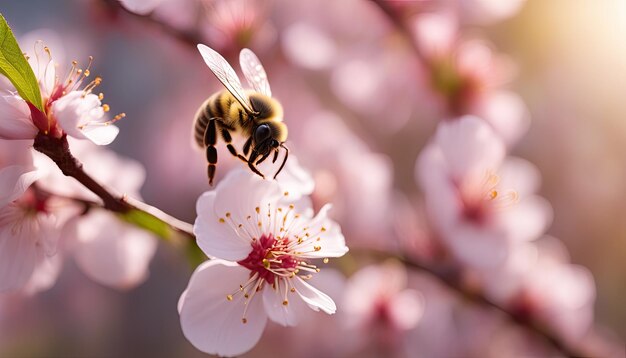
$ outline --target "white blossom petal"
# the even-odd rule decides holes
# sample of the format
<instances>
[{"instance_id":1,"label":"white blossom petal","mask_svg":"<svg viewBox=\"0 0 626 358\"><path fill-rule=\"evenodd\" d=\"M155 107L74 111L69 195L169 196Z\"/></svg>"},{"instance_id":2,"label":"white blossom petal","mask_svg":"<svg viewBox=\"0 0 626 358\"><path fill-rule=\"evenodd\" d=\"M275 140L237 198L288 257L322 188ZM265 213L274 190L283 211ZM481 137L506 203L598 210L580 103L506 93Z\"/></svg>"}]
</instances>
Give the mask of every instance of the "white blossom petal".
<instances>
[{"instance_id":1,"label":"white blossom petal","mask_svg":"<svg viewBox=\"0 0 626 358\"><path fill-rule=\"evenodd\" d=\"M33 139L37 135L38 131L31 118L30 111L25 101L18 96L14 95L5 95L0 97L0 139Z\"/></svg>"},{"instance_id":2,"label":"white blossom petal","mask_svg":"<svg viewBox=\"0 0 626 358\"><path fill-rule=\"evenodd\" d=\"M139 15L146 15L155 10L164 0L118 0L124 7L130 11Z\"/></svg>"},{"instance_id":3,"label":"white blossom petal","mask_svg":"<svg viewBox=\"0 0 626 358\"><path fill-rule=\"evenodd\" d=\"M56 233L53 229L55 220L45 214L35 214L25 213L24 209L12 204L0 209L0 292L14 291L23 287L30 279L37 265L44 259L45 247L51 246L44 241L55 243L57 239Z\"/></svg>"},{"instance_id":4,"label":"white blossom petal","mask_svg":"<svg viewBox=\"0 0 626 358\"><path fill-rule=\"evenodd\" d=\"M472 116L464 116L464 117L440 124L436 133L436 142L445 157L450 172L453 178L461 178L471 175L476 175L482 178L486 171L499 167L505 155L505 147L501 139L497 137L491 128L482 119Z\"/></svg>"},{"instance_id":5,"label":"white blossom petal","mask_svg":"<svg viewBox=\"0 0 626 358\"><path fill-rule=\"evenodd\" d=\"M246 316L247 324L242 322L245 299L242 294L234 295L232 302L226 299L227 295L238 292L240 283L245 283L249 277L249 271L235 263L218 260L211 260L200 265L194 272L179 304L180 317L182 329L185 336L196 348L206 353L224 356L233 356L242 354L250 350L259 341L267 321L267 316L263 308L263 301L260 296L248 301Z\"/></svg>"},{"instance_id":6,"label":"white blossom petal","mask_svg":"<svg viewBox=\"0 0 626 358\"><path fill-rule=\"evenodd\" d=\"M338 224L328 218L327 212L333 207L329 203L322 208L314 218L309 221L303 221L299 227L306 226L309 232L316 233L320 240L309 240L298 246L297 250L303 253L299 256L307 258L341 257L349 250L345 243L345 239ZM293 231L298 233L298 228L294 228Z\"/></svg>"},{"instance_id":7,"label":"white blossom petal","mask_svg":"<svg viewBox=\"0 0 626 358\"><path fill-rule=\"evenodd\" d=\"M277 280L277 288L275 289L270 286L266 286L263 291L263 300L265 311L271 320L283 326L296 326L299 321L299 316L303 310L308 309L301 299L289 291L289 287L285 286L285 280ZM288 304L284 305L285 296L287 299Z\"/></svg>"},{"instance_id":8,"label":"white blossom petal","mask_svg":"<svg viewBox=\"0 0 626 358\"><path fill-rule=\"evenodd\" d=\"M315 288L306 282L298 276L295 276L291 281L296 291L300 296L313 310L317 311L320 309L328 314L334 314L336 311L336 306L333 300L329 296Z\"/></svg>"},{"instance_id":9,"label":"white blossom petal","mask_svg":"<svg viewBox=\"0 0 626 358\"><path fill-rule=\"evenodd\" d=\"M194 234L196 238L198 246L202 249L204 253L211 257L216 257L227 260L234 261L238 261L247 257L251 249L251 242L249 238L240 237L230 223L226 221L226 216L218 217L215 213L215 207L216 191L204 192L197 201L196 208L198 216L194 225ZM224 221L220 223L220 217Z\"/></svg>"},{"instance_id":10,"label":"white blossom petal","mask_svg":"<svg viewBox=\"0 0 626 358\"><path fill-rule=\"evenodd\" d=\"M115 126L108 124L102 104L97 95L89 93L85 95L83 91L72 91L54 102L52 106L52 111L62 129L70 136L79 139L91 139L95 144L104 145L113 141L117 135L119 131Z\"/></svg>"},{"instance_id":11,"label":"white blossom petal","mask_svg":"<svg viewBox=\"0 0 626 358\"><path fill-rule=\"evenodd\" d=\"M0 208L1 208L20 197L28 188L28 187L40 177L40 173L32 167L13 165L0 169Z\"/></svg>"},{"instance_id":12,"label":"white blossom petal","mask_svg":"<svg viewBox=\"0 0 626 358\"><path fill-rule=\"evenodd\" d=\"M116 125L109 125L86 127L82 132L85 137L90 140L97 145L107 145L113 142L119 133L119 129Z\"/></svg>"}]
</instances>

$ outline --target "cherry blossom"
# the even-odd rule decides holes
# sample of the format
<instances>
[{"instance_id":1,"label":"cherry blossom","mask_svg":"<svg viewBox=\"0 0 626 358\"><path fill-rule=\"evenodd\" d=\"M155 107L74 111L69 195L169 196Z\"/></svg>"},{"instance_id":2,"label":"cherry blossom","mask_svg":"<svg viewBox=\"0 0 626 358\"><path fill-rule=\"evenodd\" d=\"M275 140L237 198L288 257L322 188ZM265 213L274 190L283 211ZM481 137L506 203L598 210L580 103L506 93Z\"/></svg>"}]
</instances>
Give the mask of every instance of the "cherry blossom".
<instances>
[{"instance_id":1,"label":"cherry blossom","mask_svg":"<svg viewBox=\"0 0 626 358\"><path fill-rule=\"evenodd\" d=\"M26 141L9 141L0 139L0 209L20 197L27 189L40 175L33 164L32 149L32 145Z\"/></svg>"},{"instance_id":2,"label":"cherry blossom","mask_svg":"<svg viewBox=\"0 0 626 358\"><path fill-rule=\"evenodd\" d=\"M450 120L462 115L471 114L485 119L509 146L515 144L528 129L530 120L527 108L520 96L502 87L509 82L515 73L515 66L508 57L496 52L491 44L484 40L461 38L457 15L447 11L418 15L414 20L413 27L418 45L424 55L428 83L434 94L433 102L440 102L444 109L444 119Z\"/></svg>"},{"instance_id":3,"label":"cherry blossom","mask_svg":"<svg viewBox=\"0 0 626 358\"><path fill-rule=\"evenodd\" d=\"M0 97L0 138L7 139L33 139L39 132L59 138L64 134L80 139L88 139L99 145L105 145L111 143L120 131L113 123L126 115L120 114L109 119L108 114L109 106L102 103L103 95L91 93L101 83L102 79L98 77L84 85L90 75L91 57L86 69L78 68L78 61L73 61L66 74L58 73L56 64L53 59L51 50L40 41L35 44L34 56L28 58L38 81L44 105L43 112L24 100L16 94L9 91Z\"/></svg>"},{"instance_id":4,"label":"cherry blossom","mask_svg":"<svg viewBox=\"0 0 626 358\"><path fill-rule=\"evenodd\" d=\"M369 341L373 336L382 345L392 347L398 344L404 332L414 328L419 322L422 316L425 304L424 297L416 290L407 288L408 279L406 269L399 263L391 261L380 265L364 267L355 273L349 280L346 287L344 307L347 315L346 322Z\"/></svg>"},{"instance_id":5,"label":"cherry blossom","mask_svg":"<svg viewBox=\"0 0 626 358\"><path fill-rule=\"evenodd\" d=\"M330 207L325 205L315 217L307 200L289 201L289 195L276 182L264 180L247 170L234 169L222 180L214 191L205 192L198 200L196 209L198 214L194 227L198 245L212 259L197 268L179 302L179 311L184 334L193 345L204 352L229 356L241 354L251 349L258 341L268 318L284 326L297 325L298 311L307 306L316 311L321 310L329 314L335 313L336 307L332 299L309 284L307 280L320 269L311 260L343 256L348 250L338 225L326 217Z\"/></svg>"},{"instance_id":6,"label":"cherry blossom","mask_svg":"<svg viewBox=\"0 0 626 358\"><path fill-rule=\"evenodd\" d=\"M466 116L454 121L440 123L434 139L420 155L416 169L416 174L424 191L428 214L435 228L456 256L471 267L494 268L504 263L514 244L539 238L551 220L552 211L549 204L542 198L535 195L539 180L537 170L529 163L519 158L505 158L505 145L485 122L476 117Z\"/></svg>"},{"instance_id":7,"label":"cherry blossom","mask_svg":"<svg viewBox=\"0 0 626 358\"><path fill-rule=\"evenodd\" d=\"M59 232L56 228L55 218L47 212L46 200L36 196L33 190L28 190L18 199L0 209L0 292L15 291L24 287L32 277L38 266L45 265L48 258L56 253L56 248Z\"/></svg>"}]
</instances>

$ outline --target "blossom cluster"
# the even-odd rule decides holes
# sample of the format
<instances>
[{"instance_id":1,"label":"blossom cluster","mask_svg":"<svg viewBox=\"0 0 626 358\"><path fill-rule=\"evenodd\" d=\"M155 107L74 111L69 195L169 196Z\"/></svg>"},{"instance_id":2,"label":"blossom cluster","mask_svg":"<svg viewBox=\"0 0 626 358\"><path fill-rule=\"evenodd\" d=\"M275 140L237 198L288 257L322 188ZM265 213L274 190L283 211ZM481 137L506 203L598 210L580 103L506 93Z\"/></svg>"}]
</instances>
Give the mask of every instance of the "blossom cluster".
<instances>
[{"instance_id":1,"label":"blossom cluster","mask_svg":"<svg viewBox=\"0 0 626 358\"><path fill-rule=\"evenodd\" d=\"M72 257L87 276L101 284L117 288L131 288L147 279L148 265L156 250L156 239L144 231L135 228L101 207L100 199L75 180L65 177L54 161L33 149L33 139L38 135L67 138L73 154L79 157L85 169L94 174L104 185L139 198L139 190L145 179L145 171L140 163L121 157L111 151L99 146L110 143L118 133L118 128L110 123L122 117L107 119L108 105L101 103L102 95L92 94L93 89L102 81L99 77L80 88L90 75L91 58L87 68L81 69L75 60L65 74L60 74L59 65L53 60L52 50L41 41L35 41L33 55L26 55L38 81L45 106L44 114L19 96L9 84L4 84L0 125L0 236L1 243L0 292L19 292L31 294L53 287L66 257Z\"/></svg>"}]
</instances>

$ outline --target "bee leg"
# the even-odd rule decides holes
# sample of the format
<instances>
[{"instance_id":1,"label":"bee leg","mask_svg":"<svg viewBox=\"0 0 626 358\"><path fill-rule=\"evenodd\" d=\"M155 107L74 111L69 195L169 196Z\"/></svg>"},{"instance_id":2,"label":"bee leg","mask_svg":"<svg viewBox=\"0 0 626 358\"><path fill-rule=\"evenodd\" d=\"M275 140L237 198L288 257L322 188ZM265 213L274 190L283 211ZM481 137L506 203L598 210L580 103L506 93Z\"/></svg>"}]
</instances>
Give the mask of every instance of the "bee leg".
<instances>
[{"instance_id":1,"label":"bee leg","mask_svg":"<svg viewBox=\"0 0 626 358\"><path fill-rule=\"evenodd\" d=\"M251 146L253 137L251 135L246 141L244 144L243 149L244 155L248 155L250 151Z\"/></svg>"},{"instance_id":2,"label":"bee leg","mask_svg":"<svg viewBox=\"0 0 626 358\"><path fill-rule=\"evenodd\" d=\"M269 155L270 154L268 151L268 153L264 155L257 161L256 161L255 165L261 164Z\"/></svg>"},{"instance_id":3,"label":"bee leg","mask_svg":"<svg viewBox=\"0 0 626 358\"><path fill-rule=\"evenodd\" d=\"M240 159L245 162L249 162L247 161L249 160L242 155L238 153L236 149L232 144L232 137L229 130L226 126L222 125L221 126L221 136L227 145L227 148L232 155Z\"/></svg>"},{"instance_id":4,"label":"bee leg","mask_svg":"<svg viewBox=\"0 0 626 358\"><path fill-rule=\"evenodd\" d=\"M257 157L259 156L257 151L255 150L253 150L248 161L248 165L251 170L258 175L265 179L265 176L256 168L254 164Z\"/></svg>"},{"instance_id":5,"label":"bee leg","mask_svg":"<svg viewBox=\"0 0 626 358\"><path fill-rule=\"evenodd\" d=\"M208 168L207 172L209 181L209 185L212 186L216 170L217 160L217 151L215 147L217 142L216 127L217 118L210 118L204 134L204 143L206 147L206 156L208 163Z\"/></svg>"},{"instance_id":6,"label":"bee leg","mask_svg":"<svg viewBox=\"0 0 626 358\"><path fill-rule=\"evenodd\" d=\"M278 150L275 150L274 155L272 161L272 163L275 163L277 161L279 152Z\"/></svg>"},{"instance_id":7,"label":"bee leg","mask_svg":"<svg viewBox=\"0 0 626 358\"><path fill-rule=\"evenodd\" d=\"M289 150L288 147L287 147L282 144L281 143L281 147L285 149L285 155L282 163L278 170L275 174L273 178L276 179L277 175L281 172L286 163L289 154Z\"/></svg>"}]
</instances>

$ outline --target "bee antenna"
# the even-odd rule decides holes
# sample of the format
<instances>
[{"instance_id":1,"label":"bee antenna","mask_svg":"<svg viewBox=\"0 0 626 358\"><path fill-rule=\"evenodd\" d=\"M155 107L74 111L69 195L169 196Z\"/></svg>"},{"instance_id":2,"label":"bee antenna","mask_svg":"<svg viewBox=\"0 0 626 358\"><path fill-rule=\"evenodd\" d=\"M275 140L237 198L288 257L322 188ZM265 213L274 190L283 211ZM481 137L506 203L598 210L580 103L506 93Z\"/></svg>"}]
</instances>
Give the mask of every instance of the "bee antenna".
<instances>
[{"instance_id":1,"label":"bee antenna","mask_svg":"<svg viewBox=\"0 0 626 358\"><path fill-rule=\"evenodd\" d=\"M289 150L282 142L280 146L281 147L285 149L285 155L282 163L277 172L275 173L274 178L275 180L277 176L280 172L281 172L286 163L289 154Z\"/></svg>"}]
</instances>

